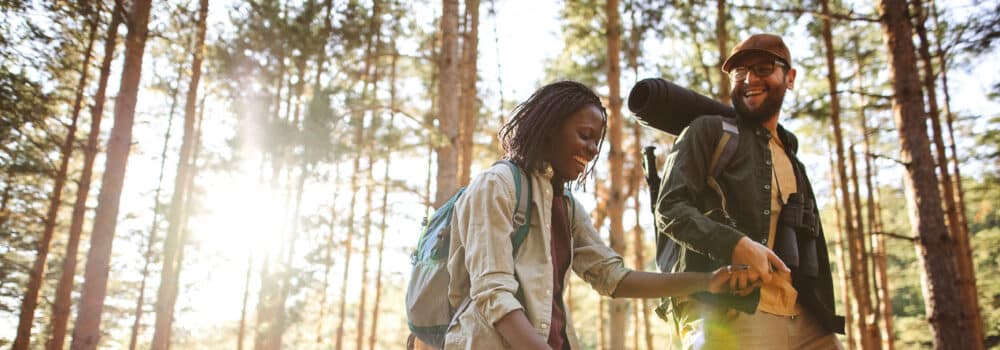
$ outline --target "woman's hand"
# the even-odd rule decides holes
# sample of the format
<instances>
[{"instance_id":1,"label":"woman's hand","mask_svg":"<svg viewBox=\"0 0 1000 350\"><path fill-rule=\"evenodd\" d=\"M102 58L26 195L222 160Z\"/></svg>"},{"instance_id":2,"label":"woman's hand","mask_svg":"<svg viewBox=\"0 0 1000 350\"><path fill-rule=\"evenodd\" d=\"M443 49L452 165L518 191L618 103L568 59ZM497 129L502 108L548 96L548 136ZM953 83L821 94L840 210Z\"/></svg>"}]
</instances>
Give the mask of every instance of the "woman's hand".
<instances>
[{"instance_id":1,"label":"woman's hand","mask_svg":"<svg viewBox=\"0 0 1000 350\"><path fill-rule=\"evenodd\" d=\"M733 294L744 296L748 294L760 286L761 282L759 279L741 289L730 289L733 279L737 279L740 274L744 274L750 267L746 265L726 265L714 271L710 274L706 290L711 293L720 293L729 291Z\"/></svg>"}]
</instances>

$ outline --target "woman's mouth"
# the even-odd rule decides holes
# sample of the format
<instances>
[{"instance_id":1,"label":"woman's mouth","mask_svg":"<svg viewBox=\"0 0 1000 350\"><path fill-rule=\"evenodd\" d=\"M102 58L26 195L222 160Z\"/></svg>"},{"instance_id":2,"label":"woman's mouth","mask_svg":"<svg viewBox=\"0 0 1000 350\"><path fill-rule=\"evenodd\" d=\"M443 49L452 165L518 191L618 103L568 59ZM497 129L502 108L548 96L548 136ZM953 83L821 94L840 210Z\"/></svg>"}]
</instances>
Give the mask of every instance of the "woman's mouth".
<instances>
[{"instance_id":1,"label":"woman's mouth","mask_svg":"<svg viewBox=\"0 0 1000 350\"><path fill-rule=\"evenodd\" d=\"M590 160L584 157L580 156L574 156L573 159L580 165L585 169Z\"/></svg>"}]
</instances>

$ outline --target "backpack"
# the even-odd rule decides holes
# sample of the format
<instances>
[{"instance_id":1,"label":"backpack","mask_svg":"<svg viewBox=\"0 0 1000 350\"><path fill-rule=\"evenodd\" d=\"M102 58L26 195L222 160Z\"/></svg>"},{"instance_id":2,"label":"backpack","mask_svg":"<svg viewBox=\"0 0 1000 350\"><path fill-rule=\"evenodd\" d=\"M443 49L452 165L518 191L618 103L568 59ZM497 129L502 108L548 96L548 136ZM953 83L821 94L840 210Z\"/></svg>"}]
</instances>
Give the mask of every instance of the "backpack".
<instances>
[{"instance_id":1,"label":"backpack","mask_svg":"<svg viewBox=\"0 0 1000 350\"><path fill-rule=\"evenodd\" d=\"M450 244L450 229L455 203L464 194L465 188L461 188L443 205L434 212L429 220L425 218L416 250L411 254L411 262L413 266L405 297L408 326L411 332L411 337L419 338L422 342L439 348L443 348L446 333L456 314L457 309L450 304L448 297L450 277L447 267ZM493 164L502 163L507 165L513 174L516 194L516 207L514 215L514 231L511 235L514 257L526 237L530 228L531 193L531 182L529 177L527 191L522 191L522 172L515 164L508 160L502 160ZM467 305L471 301L467 298L463 305ZM522 294L519 287L518 296Z\"/></svg>"},{"instance_id":2,"label":"backpack","mask_svg":"<svg viewBox=\"0 0 1000 350\"><path fill-rule=\"evenodd\" d=\"M712 155L708 174L706 180L707 185L716 192L721 201L720 210L723 218L728 223L734 222L726 210L726 200L717 179L728 166L736 152L739 141L739 130L734 120L727 118L722 118L722 133ZM656 262L659 269L663 272L672 272L680 258L681 248L678 243L668 236L657 233L656 238ZM652 152L656 148L650 146L645 148L644 167L646 174L646 180L650 190L652 207L655 215L655 204L659 191L660 179L656 172L655 157ZM704 214L709 215L713 210Z\"/></svg>"}]
</instances>

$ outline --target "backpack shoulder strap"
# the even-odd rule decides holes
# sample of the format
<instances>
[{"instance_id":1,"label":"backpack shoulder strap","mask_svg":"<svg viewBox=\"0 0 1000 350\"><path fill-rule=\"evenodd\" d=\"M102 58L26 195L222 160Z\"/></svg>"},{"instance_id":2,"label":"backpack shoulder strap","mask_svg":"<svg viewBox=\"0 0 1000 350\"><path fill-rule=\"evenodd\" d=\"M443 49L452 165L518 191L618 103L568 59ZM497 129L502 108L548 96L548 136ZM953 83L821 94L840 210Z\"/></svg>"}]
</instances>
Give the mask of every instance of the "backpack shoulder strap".
<instances>
[{"instance_id":1,"label":"backpack shoulder strap","mask_svg":"<svg viewBox=\"0 0 1000 350\"><path fill-rule=\"evenodd\" d=\"M720 136L719 141L714 150L710 164L709 173L706 181L709 187L713 189L719 196L721 200L721 208L725 216L729 217L726 208L726 199L717 179L728 166L735 154L738 147L739 139L739 129L733 120L722 118L722 132Z\"/></svg>"},{"instance_id":2,"label":"backpack shoulder strap","mask_svg":"<svg viewBox=\"0 0 1000 350\"><path fill-rule=\"evenodd\" d=\"M516 207L514 215L514 224L515 230L511 235L513 251L515 255L526 237L530 228L531 216L530 217L532 188L530 177L523 176L521 170L512 162L508 160L501 160L493 164L502 163L508 166L513 175L515 187L516 201ZM522 183L526 177L527 181L527 191L522 190Z\"/></svg>"}]
</instances>

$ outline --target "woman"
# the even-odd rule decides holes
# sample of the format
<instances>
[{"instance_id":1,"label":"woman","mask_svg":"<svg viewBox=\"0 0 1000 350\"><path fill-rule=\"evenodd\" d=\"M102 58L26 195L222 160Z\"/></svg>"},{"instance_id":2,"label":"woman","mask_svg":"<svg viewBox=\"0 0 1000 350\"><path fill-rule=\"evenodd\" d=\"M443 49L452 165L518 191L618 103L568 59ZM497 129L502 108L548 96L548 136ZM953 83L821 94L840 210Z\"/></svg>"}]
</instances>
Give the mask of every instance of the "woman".
<instances>
[{"instance_id":1,"label":"woman","mask_svg":"<svg viewBox=\"0 0 1000 350\"><path fill-rule=\"evenodd\" d=\"M625 268L621 257L601 241L586 210L564 194L564 185L575 180L581 184L592 170L604 137L607 117L598 97L587 87L577 82L561 81L543 87L514 109L514 116L500 129L499 137L506 157L523 172L522 187L530 182L532 190L529 233L514 255L511 241L516 198L513 172L505 165L497 164L475 178L455 205L451 231L448 269L450 274L449 301L458 308L445 340L445 349L488 349L509 347L516 349L579 349L569 312L562 300L570 267L602 295L614 297L649 298L685 295L700 291L719 292L725 289L730 275L728 267L710 273L689 273L667 274L635 271Z\"/></svg>"}]
</instances>

